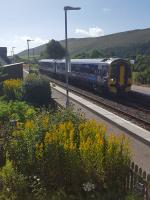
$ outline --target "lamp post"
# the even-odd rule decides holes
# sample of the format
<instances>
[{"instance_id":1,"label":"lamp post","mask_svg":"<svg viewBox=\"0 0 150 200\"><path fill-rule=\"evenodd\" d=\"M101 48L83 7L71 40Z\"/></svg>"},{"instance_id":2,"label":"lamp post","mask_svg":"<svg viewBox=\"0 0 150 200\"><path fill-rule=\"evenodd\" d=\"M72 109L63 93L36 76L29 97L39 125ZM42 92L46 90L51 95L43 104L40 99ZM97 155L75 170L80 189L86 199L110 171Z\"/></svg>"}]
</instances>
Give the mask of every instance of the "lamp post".
<instances>
[{"instance_id":1,"label":"lamp post","mask_svg":"<svg viewBox=\"0 0 150 200\"><path fill-rule=\"evenodd\" d=\"M12 47L12 52L11 50L12 58L12 65L15 61L14 54L14 51L15 47Z\"/></svg>"},{"instance_id":2,"label":"lamp post","mask_svg":"<svg viewBox=\"0 0 150 200\"><path fill-rule=\"evenodd\" d=\"M66 62L65 61L66 65L65 63L66 73L66 109L69 105L69 94L68 79L68 73L69 67L68 69L69 63L69 57L68 46L67 31L67 11L72 10L79 10L82 8L78 7L74 7L66 6L64 7L65 15L65 44L66 54L65 58Z\"/></svg>"},{"instance_id":3,"label":"lamp post","mask_svg":"<svg viewBox=\"0 0 150 200\"><path fill-rule=\"evenodd\" d=\"M35 40L28 39L27 41L28 53L28 64L29 74L30 72L30 65L29 52L29 43L30 41L34 41Z\"/></svg>"}]
</instances>

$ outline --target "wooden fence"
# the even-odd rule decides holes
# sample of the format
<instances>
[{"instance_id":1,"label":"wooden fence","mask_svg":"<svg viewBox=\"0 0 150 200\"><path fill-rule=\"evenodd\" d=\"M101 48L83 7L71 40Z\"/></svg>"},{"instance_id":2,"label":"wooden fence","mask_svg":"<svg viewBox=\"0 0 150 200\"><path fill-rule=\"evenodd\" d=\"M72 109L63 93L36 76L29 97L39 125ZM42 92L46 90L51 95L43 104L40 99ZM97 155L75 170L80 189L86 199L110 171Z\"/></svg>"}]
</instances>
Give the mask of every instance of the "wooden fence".
<instances>
[{"instance_id":1,"label":"wooden fence","mask_svg":"<svg viewBox=\"0 0 150 200\"><path fill-rule=\"evenodd\" d=\"M145 200L150 200L150 174L148 174L140 168L139 168L133 161L130 165L129 173L126 179L126 189L129 191L134 192L139 196L140 196Z\"/></svg>"}]
</instances>

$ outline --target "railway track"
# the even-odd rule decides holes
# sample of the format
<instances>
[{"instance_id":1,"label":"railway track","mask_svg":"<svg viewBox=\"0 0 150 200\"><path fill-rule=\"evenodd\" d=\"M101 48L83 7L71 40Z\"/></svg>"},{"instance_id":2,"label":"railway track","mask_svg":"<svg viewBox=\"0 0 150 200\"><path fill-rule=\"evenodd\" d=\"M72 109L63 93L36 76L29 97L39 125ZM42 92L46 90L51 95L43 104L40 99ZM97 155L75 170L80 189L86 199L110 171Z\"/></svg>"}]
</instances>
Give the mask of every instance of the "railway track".
<instances>
[{"instance_id":1,"label":"railway track","mask_svg":"<svg viewBox=\"0 0 150 200\"><path fill-rule=\"evenodd\" d=\"M130 121L147 130L150 131L150 111L149 107L148 110L145 105L140 105L130 97L126 97L125 99L120 99L122 98L117 99L113 97L112 99L105 96L106 97L99 96L87 91L76 87L71 85L69 85L69 90L74 93L84 98L88 99L94 103L116 114L129 121ZM66 88L66 84L57 80L50 78L50 81L64 88Z\"/></svg>"}]
</instances>

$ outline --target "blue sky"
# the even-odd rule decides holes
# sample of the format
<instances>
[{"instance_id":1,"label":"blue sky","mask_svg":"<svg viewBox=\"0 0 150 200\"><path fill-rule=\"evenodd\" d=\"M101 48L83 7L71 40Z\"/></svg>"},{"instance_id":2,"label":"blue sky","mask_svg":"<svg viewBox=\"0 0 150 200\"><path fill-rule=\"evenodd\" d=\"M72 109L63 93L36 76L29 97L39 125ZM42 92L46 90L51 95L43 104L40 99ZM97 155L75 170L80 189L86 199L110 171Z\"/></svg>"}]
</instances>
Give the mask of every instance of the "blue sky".
<instances>
[{"instance_id":1,"label":"blue sky","mask_svg":"<svg viewBox=\"0 0 150 200\"><path fill-rule=\"evenodd\" d=\"M8 54L10 54L11 48L15 46L15 54L27 48L26 39L33 39L35 40L29 44L31 48L42 44L46 42L51 39L60 40L64 39L64 14L63 7L67 5L72 6L80 6L82 9L79 11L68 11L68 37L88 37L101 36L119 32L137 29L150 28L150 14L149 10L150 6L150 0L82 0L0 0L1 9L0 12L0 46L8 46Z\"/></svg>"}]
</instances>

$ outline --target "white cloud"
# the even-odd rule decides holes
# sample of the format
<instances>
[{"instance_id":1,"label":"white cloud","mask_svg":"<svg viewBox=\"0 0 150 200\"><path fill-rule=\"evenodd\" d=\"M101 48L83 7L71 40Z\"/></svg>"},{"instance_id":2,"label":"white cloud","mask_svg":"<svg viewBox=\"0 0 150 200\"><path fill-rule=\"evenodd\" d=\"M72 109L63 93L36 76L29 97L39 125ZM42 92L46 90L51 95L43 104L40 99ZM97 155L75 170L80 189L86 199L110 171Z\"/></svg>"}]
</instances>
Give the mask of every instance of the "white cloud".
<instances>
[{"instance_id":1,"label":"white cloud","mask_svg":"<svg viewBox=\"0 0 150 200\"><path fill-rule=\"evenodd\" d=\"M8 55L12 55L11 54L12 47L15 47L14 52L17 53L26 49L27 49L27 39L31 39L34 40L30 42L30 48L33 48L40 45L47 43L49 41L48 39L44 39L39 37L21 36L16 35L14 36L8 40L2 40L0 44L2 46L3 46L7 47L8 51Z\"/></svg>"},{"instance_id":2,"label":"white cloud","mask_svg":"<svg viewBox=\"0 0 150 200\"><path fill-rule=\"evenodd\" d=\"M104 30L98 27L92 27L90 28L88 29L90 30L86 30L77 28L75 31L75 33L80 35L80 37L95 37L104 36Z\"/></svg>"},{"instance_id":3,"label":"white cloud","mask_svg":"<svg viewBox=\"0 0 150 200\"><path fill-rule=\"evenodd\" d=\"M102 8L102 11L105 13L110 13L111 11L111 9L109 8Z\"/></svg>"}]
</instances>

